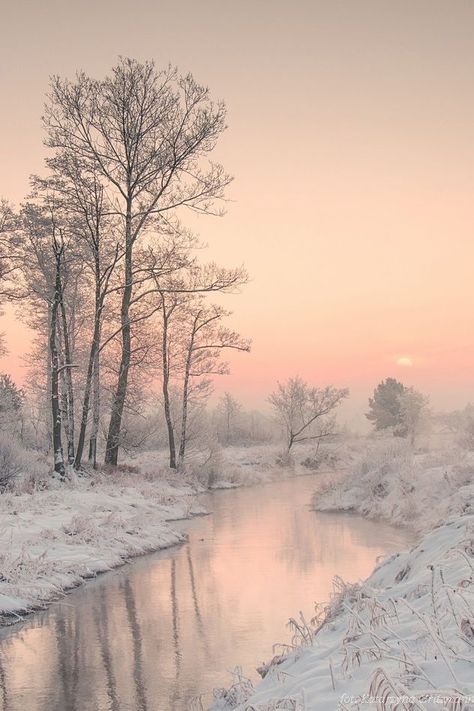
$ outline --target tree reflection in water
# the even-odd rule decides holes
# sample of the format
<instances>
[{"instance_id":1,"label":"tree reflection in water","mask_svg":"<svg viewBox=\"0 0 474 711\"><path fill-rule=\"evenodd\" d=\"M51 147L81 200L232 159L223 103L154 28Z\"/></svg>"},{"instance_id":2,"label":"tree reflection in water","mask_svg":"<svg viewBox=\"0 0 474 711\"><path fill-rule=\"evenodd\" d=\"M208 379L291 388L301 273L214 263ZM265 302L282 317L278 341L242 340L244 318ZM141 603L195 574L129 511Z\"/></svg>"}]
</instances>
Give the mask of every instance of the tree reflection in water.
<instances>
[{"instance_id":1,"label":"tree reflection in water","mask_svg":"<svg viewBox=\"0 0 474 711\"><path fill-rule=\"evenodd\" d=\"M309 504L315 483L311 476L275 484L212 494L207 501L214 515L182 524L190 535L188 544L144 558L89 583L46 611L0 633L0 711L185 711L192 698L202 695L206 703L214 686L227 685L229 678L228 670L240 664L247 675L255 676L254 667L271 655L273 643L288 641L287 619L301 609L312 612L314 602L327 600L335 573L349 580L367 576L378 556L399 549L408 543L408 534L349 515L311 513Z\"/></svg>"}]
</instances>

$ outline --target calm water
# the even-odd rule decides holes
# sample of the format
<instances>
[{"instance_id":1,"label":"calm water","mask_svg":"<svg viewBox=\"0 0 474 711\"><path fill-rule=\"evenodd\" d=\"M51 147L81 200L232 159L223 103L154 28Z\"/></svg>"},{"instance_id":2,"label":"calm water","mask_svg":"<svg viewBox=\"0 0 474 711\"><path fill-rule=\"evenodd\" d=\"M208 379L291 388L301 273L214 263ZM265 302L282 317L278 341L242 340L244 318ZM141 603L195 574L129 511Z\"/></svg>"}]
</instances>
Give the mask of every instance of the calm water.
<instances>
[{"instance_id":1,"label":"calm water","mask_svg":"<svg viewBox=\"0 0 474 711\"><path fill-rule=\"evenodd\" d=\"M189 534L188 544L149 556L87 584L47 611L30 617L26 622L0 633L0 711L177 711L188 709L193 697L202 696L205 707L213 687L229 685L229 670L239 664L247 675L256 678L255 667L272 656L272 643L289 641L286 619L302 610L310 617L315 601L327 600L335 573L350 581L369 575L377 557L408 545L408 534L384 525L349 515L313 513L308 507L315 483L311 476L276 484L211 494L206 502L213 514L182 525Z\"/></svg>"}]
</instances>

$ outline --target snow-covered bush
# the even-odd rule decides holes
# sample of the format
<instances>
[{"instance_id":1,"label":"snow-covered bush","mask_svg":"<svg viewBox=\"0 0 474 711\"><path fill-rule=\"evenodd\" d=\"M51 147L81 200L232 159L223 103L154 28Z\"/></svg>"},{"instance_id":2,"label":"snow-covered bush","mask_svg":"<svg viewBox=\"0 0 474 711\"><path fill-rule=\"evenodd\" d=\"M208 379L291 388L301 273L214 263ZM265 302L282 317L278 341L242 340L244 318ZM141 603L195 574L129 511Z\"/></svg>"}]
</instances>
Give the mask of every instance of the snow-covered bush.
<instances>
[{"instance_id":1,"label":"snow-covered bush","mask_svg":"<svg viewBox=\"0 0 474 711\"><path fill-rule=\"evenodd\" d=\"M451 481L456 488L462 487L474 483L474 464L458 464L453 466L451 471L448 476Z\"/></svg>"},{"instance_id":2,"label":"snow-covered bush","mask_svg":"<svg viewBox=\"0 0 474 711\"><path fill-rule=\"evenodd\" d=\"M224 464L224 459L221 447L217 445L210 448L208 452L201 457L190 464L190 469L200 483L206 488L212 488L220 478L222 479Z\"/></svg>"},{"instance_id":3,"label":"snow-covered bush","mask_svg":"<svg viewBox=\"0 0 474 711\"><path fill-rule=\"evenodd\" d=\"M3 432L0 435L0 491L13 490L18 493L31 493L37 490L46 488L50 480L50 465L46 456L34 451L24 449L19 441L10 435Z\"/></svg>"},{"instance_id":4,"label":"snow-covered bush","mask_svg":"<svg viewBox=\"0 0 474 711\"><path fill-rule=\"evenodd\" d=\"M352 510L372 518L381 518L398 525L407 525L422 531L439 524L446 518L469 510L474 500L474 457L467 453L462 454L455 448L448 451L415 453L406 441L388 438L367 443L366 450L345 470L322 478L312 502L317 510Z\"/></svg>"},{"instance_id":5,"label":"snow-covered bush","mask_svg":"<svg viewBox=\"0 0 474 711\"><path fill-rule=\"evenodd\" d=\"M346 474L335 478L331 476L323 481L315 496L315 504L318 509L332 509L355 510L373 517L395 517L394 509L398 508L398 523L402 523L410 507L410 497L416 491L413 483L415 466L412 453L406 441L393 439L371 444Z\"/></svg>"},{"instance_id":6,"label":"snow-covered bush","mask_svg":"<svg viewBox=\"0 0 474 711\"><path fill-rule=\"evenodd\" d=\"M8 431L11 434L20 432L22 420L22 412L25 396L23 390L15 384L9 375L5 374L0 374L0 428L2 432Z\"/></svg>"},{"instance_id":7,"label":"snow-covered bush","mask_svg":"<svg viewBox=\"0 0 474 711\"><path fill-rule=\"evenodd\" d=\"M306 457L301 461L301 465L306 468L310 470L314 471L318 470L321 464L321 458L316 455L311 455Z\"/></svg>"},{"instance_id":8,"label":"snow-covered bush","mask_svg":"<svg viewBox=\"0 0 474 711\"><path fill-rule=\"evenodd\" d=\"M460 433L458 439L460 446L464 448L469 451L474 451L474 416L469 410L465 415Z\"/></svg>"},{"instance_id":9,"label":"snow-covered bush","mask_svg":"<svg viewBox=\"0 0 474 711\"><path fill-rule=\"evenodd\" d=\"M0 491L4 491L12 486L15 480L21 472L25 464L24 455L24 451L18 441L9 434L2 432L0 434Z\"/></svg>"},{"instance_id":10,"label":"snow-covered bush","mask_svg":"<svg viewBox=\"0 0 474 711\"><path fill-rule=\"evenodd\" d=\"M51 466L47 455L32 451L25 451L23 454L23 466L21 474L17 477L14 487L15 491L19 493L32 493L35 491L43 490L47 488L51 482Z\"/></svg>"},{"instance_id":11,"label":"snow-covered bush","mask_svg":"<svg viewBox=\"0 0 474 711\"><path fill-rule=\"evenodd\" d=\"M245 703L254 691L254 687L252 681L243 675L241 667L237 667L232 671L233 683L228 689L219 688L214 690L214 699L221 702L219 705L227 709L234 709L241 704Z\"/></svg>"},{"instance_id":12,"label":"snow-covered bush","mask_svg":"<svg viewBox=\"0 0 474 711\"><path fill-rule=\"evenodd\" d=\"M277 455L276 460L276 464L280 467L290 470L294 470L295 464L294 458L290 452L286 450L284 450Z\"/></svg>"},{"instance_id":13,"label":"snow-covered bush","mask_svg":"<svg viewBox=\"0 0 474 711\"><path fill-rule=\"evenodd\" d=\"M341 455L336 451L328 447L322 447L318 448L308 456L301 460L301 465L306 468L313 471L320 470L321 468L328 469L334 469L341 463Z\"/></svg>"}]
</instances>

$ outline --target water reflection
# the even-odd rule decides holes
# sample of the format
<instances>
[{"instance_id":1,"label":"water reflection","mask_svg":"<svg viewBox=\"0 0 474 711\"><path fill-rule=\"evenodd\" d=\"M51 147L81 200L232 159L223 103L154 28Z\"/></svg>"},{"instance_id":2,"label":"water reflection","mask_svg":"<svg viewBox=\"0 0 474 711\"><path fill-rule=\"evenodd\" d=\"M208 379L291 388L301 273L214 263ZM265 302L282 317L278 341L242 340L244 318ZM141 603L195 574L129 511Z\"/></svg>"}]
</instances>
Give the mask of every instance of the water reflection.
<instances>
[{"instance_id":1,"label":"water reflection","mask_svg":"<svg viewBox=\"0 0 474 711\"><path fill-rule=\"evenodd\" d=\"M315 600L327 600L335 573L352 580L368 575L377 556L405 546L408 536L387 526L344 515L312 513L308 505L315 482L309 477L269 486L214 494L210 501L214 515L185 524L190 541L182 547L144 558L121 570L113 572L71 594L47 612L33 616L23 624L0 634L0 711L181 711L188 708L192 699L202 695L205 706L213 686L228 684L228 670L238 664L252 676L256 665L271 655L272 643L288 641L285 619L302 609L311 614Z\"/></svg>"}]
</instances>

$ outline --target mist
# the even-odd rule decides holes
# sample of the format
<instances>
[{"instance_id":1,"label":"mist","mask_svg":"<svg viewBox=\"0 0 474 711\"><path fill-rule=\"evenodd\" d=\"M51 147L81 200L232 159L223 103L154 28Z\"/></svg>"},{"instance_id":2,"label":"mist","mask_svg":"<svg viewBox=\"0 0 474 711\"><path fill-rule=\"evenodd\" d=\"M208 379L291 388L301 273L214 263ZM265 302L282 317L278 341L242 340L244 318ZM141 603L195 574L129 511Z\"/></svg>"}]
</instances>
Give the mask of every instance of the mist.
<instances>
[{"instance_id":1,"label":"mist","mask_svg":"<svg viewBox=\"0 0 474 711\"><path fill-rule=\"evenodd\" d=\"M473 709L474 565L474 339L471 331L472 287L473 92L472 87L474 8L460 0L298 2L182 3L116 0L31 4L22 1L2 8L0 166L0 711L209 711Z\"/></svg>"}]
</instances>

